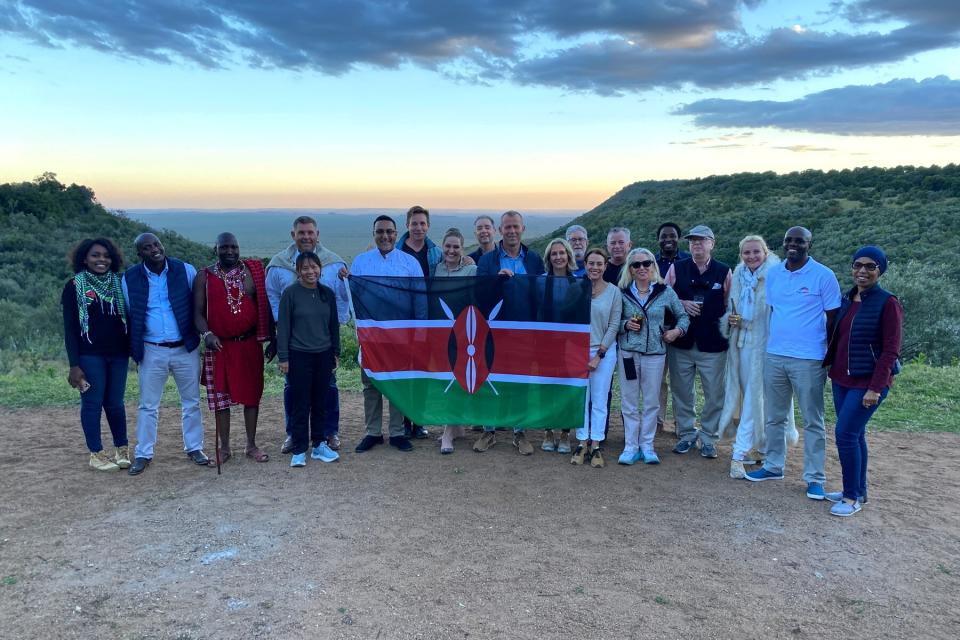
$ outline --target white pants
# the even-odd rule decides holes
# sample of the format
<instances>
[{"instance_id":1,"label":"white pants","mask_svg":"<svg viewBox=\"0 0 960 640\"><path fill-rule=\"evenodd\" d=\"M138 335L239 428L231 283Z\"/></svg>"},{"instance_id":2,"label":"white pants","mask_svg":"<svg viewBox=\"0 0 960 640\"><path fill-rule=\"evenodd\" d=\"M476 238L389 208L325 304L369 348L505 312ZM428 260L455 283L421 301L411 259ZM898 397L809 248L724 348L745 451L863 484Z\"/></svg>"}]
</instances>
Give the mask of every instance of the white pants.
<instances>
[{"instance_id":1,"label":"white pants","mask_svg":"<svg viewBox=\"0 0 960 640\"><path fill-rule=\"evenodd\" d=\"M623 415L625 436L624 452L629 453L643 452L654 453L653 443L656 429L660 390L666 355L642 355L637 353L623 352L619 368L619 378L621 390L621 410ZM627 380L623 361L632 359L637 376L635 380ZM642 393L642 415L639 411Z\"/></svg>"},{"instance_id":2,"label":"white pants","mask_svg":"<svg viewBox=\"0 0 960 640\"><path fill-rule=\"evenodd\" d=\"M170 373L172 373L181 399L184 451L189 452L203 448L203 432L199 385L200 364L199 349L189 352L183 347L167 348L145 343L143 360L139 366L140 397L137 422L137 443L134 456L152 459L156 442L159 408L164 388Z\"/></svg>"},{"instance_id":3,"label":"white pants","mask_svg":"<svg viewBox=\"0 0 960 640\"><path fill-rule=\"evenodd\" d=\"M607 404L607 397L612 383L612 379L617 360L617 345L612 345L603 358L600 359L597 369L591 372L589 376L588 393L588 403L583 427L577 429L576 438L581 441L592 440L598 442L604 440L608 409ZM598 348L590 348L590 359L596 356Z\"/></svg>"},{"instance_id":4,"label":"white pants","mask_svg":"<svg viewBox=\"0 0 960 640\"><path fill-rule=\"evenodd\" d=\"M753 446L755 418L752 401L754 394L762 393L762 389L754 389L751 383L753 358L756 347L750 344L746 344L739 350L738 375L742 394L741 413L733 448L732 460L743 460Z\"/></svg>"}]
</instances>

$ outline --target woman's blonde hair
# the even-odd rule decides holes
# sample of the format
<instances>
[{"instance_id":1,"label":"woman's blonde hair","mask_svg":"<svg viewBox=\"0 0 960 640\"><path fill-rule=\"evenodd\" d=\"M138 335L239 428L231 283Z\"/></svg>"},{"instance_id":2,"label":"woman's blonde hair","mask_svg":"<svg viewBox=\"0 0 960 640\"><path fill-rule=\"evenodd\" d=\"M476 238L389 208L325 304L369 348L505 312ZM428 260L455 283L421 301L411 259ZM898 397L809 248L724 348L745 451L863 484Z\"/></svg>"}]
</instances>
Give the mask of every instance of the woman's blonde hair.
<instances>
[{"instance_id":1,"label":"woman's blonde hair","mask_svg":"<svg viewBox=\"0 0 960 640\"><path fill-rule=\"evenodd\" d=\"M655 256L649 249L643 248L635 248L628 253L625 264L621 271L618 286L622 289L628 288L633 281L633 277L630 271L630 264L641 256L648 256L653 263L651 266L651 282L656 283L661 283L663 282Z\"/></svg>"},{"instance_id":2,"label":"woman's blonde hair","mask_svg":"<svg viewBox=\"0 0 960 640\"><path fill-rule=\"evenodd\" d=\"M742 253L744 245L748 242L759 242L761 246L765 258L769 255L770 251L763 237L758 235L748 235L741 239L738 246L738 253Z\"/></svg>"},{"instance_id":3,"label":"woman's blonde hair","mask_svg":"<svg viewBox=\"0 0 960 640\"><path fill-rule=\"evenodd\" d=\"M545 257L545 267L547 275L571 275L576 268L576 264L574 254L571 246L568 241L563 238L555 238L546 245ZM554 274L552 270L553 268L550 262L549 257L552 247L557 244L563 245L568 258L567 265L567 274Z\"/></svg>"}]
</instances>

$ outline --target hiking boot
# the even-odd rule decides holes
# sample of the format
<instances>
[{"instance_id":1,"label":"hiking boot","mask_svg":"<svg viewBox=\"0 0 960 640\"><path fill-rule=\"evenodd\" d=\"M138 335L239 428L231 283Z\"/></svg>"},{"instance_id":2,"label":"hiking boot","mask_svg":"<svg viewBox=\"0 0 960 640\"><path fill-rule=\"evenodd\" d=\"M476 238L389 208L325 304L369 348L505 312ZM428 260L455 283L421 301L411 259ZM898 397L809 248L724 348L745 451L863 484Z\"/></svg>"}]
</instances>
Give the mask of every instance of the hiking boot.
<instances>
[{"instance_id":1,"label":"hiking boot","mask_svg":"<svg viewBox=\"0 0 960 640\"><path fill-rule=\"evenodd\" d=\"M594 468L600 468L604 467L605 463L602 454L601 449L598 447L593 450L591 455L590 466Z\"/></svg>"},{"instance_id":2,"label":"hiking boot","mask_svg":"<svg viewBox=\"0 0 960 640\"><path fill-rule=\"evenodd\" d=\"M104 451L90 452L89 466L94 469L101 471L118 471L120 468L114 461L110 459Z\"/></svg>"},{"instance_id":3,"label":"hiking boot","mask_svg":"<svg viewBox=\"0 0 960 640\"><path fill-rule=\"evenodd\" d=\"M127 469L132 465L129 455L129 446L123 446L115 448L115 454L113 460L120 469Z\"/></svg>"},{"instance_id":4,"label":"hiking boot","mask_svg":"<svg viewBox=\"0 0 960 640\"><path fill-rule=\"evenodd\" d=\"M281 447L281 454L286 454L292 452L293 442L291 436L287 436L284 441Z\"/></svg>"},{"instance_id":5,"label":"hiking boot","mask_svg":"<svg viewBox=\"0 0 960 640\"><path fill-rule=\"evenodd\" d=\"M557 445L555 436L552 430L544 430L544 439L541 445L541 450L549 452L553 452L557 450Z\"/></svg>"},{"instance_id":6,"label":"hiking boot","mask_svg":"<svg viewBox=\"0 0 960 640\"><path fill-rule=\"evenodd\" d=\"M485 432L474 442L473 449L476 452L484 452L486 451L496 444L496 437L495 432L491 431Z\"/></svg>"},{"instance_id":7,"label":"hiking boot","mask_svg":"<svg viewBox=\"0 0 960 640\"><path fill-rule=\"evenodd\" d=\"M534 448L528 441L526 438L525 433L521 432L514 433L513 444L521 455L528 456L534 454Z\"/></svg>"},{"instance_id":8,"label":"hiking boot","mask_svg":"<svg viewBox=\"0 0 960 640\"><path fill-rule=\"evenodd\" d=\"M584 463L584 459L586 450L585 446L579 443L575 450L571 459L571 464L577 465L581 465Z\"/></svg>"},{"instance_id":9,"label":"hiking boot","mask_svg":"<svg viewBox=\"0 0 960 640\"><path fill-rule=\"evenodd\" d=\"M567 454L571 452L570 436L569 433L562 433L560 437L559 443L557 446L557 452L561 454Z\"/></svg>"}]
</instances>

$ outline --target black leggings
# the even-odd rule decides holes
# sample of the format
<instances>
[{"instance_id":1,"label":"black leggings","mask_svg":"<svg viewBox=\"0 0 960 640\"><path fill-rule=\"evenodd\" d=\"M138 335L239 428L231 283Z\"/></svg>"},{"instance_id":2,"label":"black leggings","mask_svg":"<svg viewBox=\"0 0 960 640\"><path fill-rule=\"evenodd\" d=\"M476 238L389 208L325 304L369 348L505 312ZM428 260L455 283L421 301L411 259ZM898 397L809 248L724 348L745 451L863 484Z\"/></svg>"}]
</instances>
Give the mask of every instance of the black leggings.
<instances>
[{"instance_id":1,"label":"black leggings","mask_svg":"<svg viewBox=\"0 0 960 640\"><path fill-rule=\"evenodd\" d=\"M324 440L324 404L334 366L334 355L332 350L316 353L299 352L292 349L289 352L289 368L287 376L292 404L291 411L291 422L292 454L305 454L309 445L316 446Z\"/></svg>"}]
</instances>

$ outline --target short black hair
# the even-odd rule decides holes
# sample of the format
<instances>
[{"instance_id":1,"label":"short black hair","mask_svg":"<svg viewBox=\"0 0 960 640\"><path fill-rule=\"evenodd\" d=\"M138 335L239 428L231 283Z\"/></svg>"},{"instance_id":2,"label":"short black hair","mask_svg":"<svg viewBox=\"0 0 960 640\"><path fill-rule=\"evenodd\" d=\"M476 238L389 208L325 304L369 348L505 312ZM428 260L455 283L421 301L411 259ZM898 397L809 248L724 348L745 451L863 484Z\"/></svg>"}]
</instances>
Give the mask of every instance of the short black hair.
<instances>
[{"instance_id":1,"label":"short black hair","mask_svg":"<svg viewBox=\"0 0 960 640\"><path fill-rule=\"evenodd\" d=\"M661 231L665 228L673 228L676 232L679 239L682 235L680 227L676 223L670 222L665 222L658 227L656 233L656 239L660 239L659 238Z\"/></svg>"},{"instance_id":2,"label":"short black hair","mask_svg":"<svg viewBox=\"0 0 960 640\"><path fill-rule=\"evenodd\" d=\"M105 247L111 259L110 271L117 273L123 268L124 259L121 250L110 239L100 237L92 239L88 238L81 241L71 252L68 257L68 260L72 266L74 273L81 273L85 268L85 259L91 248L96 245L100 245Z\"/></svg>"},{"instance_id":3,"label":"short black hair","mask_svg":"<svg viewBox=\"0 0 960 640\"><path fill-rule=\"evenodd\" d=\"M307 251L299 254L295 262L295 268L298 272L306 261L310 261L314 263L322 269L323 265L319 257L315 252Z\"/></svg>"},{"instance_id":4,"label":"short black hair","mask_svg":"<svg viewBox=\"0 0 960 640\"><path fill-rule=\"evenodd\" d=\"M391 217L385 214L382 214L375 219L373 227L375 227L377 222L384 221L388 221L392 223L395 230L397 227L395 220Z\"/></svg>"},{"instance_id":5,"label":"short black hair","mask_svg":"<svg viewBox=\"0 0 960 640\"><path fill-rule=\"evenodd\" d=\"M310 224L316 227L318 226L316 220L308 215L303 215L296 218L293 222L293 229L302 224Z\"/></svg>"}]
</instances>

